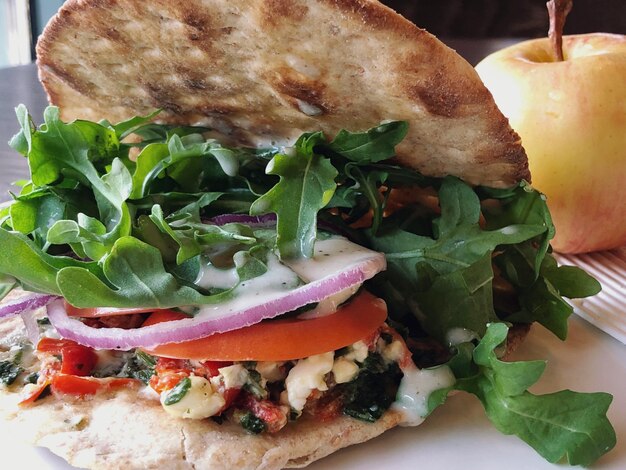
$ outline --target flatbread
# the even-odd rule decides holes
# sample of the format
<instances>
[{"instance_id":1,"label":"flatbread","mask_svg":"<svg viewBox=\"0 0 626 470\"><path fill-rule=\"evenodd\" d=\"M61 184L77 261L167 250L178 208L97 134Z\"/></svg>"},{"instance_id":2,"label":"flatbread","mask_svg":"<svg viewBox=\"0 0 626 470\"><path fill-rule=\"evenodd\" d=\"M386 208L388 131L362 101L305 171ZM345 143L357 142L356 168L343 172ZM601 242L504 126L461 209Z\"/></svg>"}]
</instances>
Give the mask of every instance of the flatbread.
<instances>
[{"instance_id":1,"label":"flatbread","mask_svg":"<svg viewBox=\"0 0 626 470\"><path fill-rule=\"evenodd\" d=\"M156 395L148 389L121 390L107 394L99 394L92 398L63 401L51 396L42 399L33 406L18 408L19 394L0 389L0 419L10 422L11 433L19 439L47 448L77 467L108 470L112 468L137 469L183 469L204 468L231 470L263 469L267 470L305 466L341 448L368 440L399 424L403 417L397 412L389 411L375 423L368 423L343 416L333 420L321 422L304 416L295 423L290 423L277 434L249 435L238 425L230 423L218 424L211 420L187 420L173 418L163 411ZM21 319L17 317L0 322L0 336L5 344L26 334Z\"/></svg>"},{"instance_id":2,"label":"flatbread","mask_svg":"<svg viewBox=\"0 0 626 470\"><path fill-rule=\"evenodd\" d=\"M293 143L302 132L322 130L332 137L341 129L364 130L387 120L407 120L411 126L408 136L397 148L397 161L432 176L456 175L473 184L503 187L530 178L526 156L519 141L470 64L431 35L375 0L162 0L68 0L47 26L37 45L39 75L51 103L61 106L62 118L108 119L113 122L162 108L161 122L206 125L234 143L256 146Z\"/></svg>"}]
</instances>

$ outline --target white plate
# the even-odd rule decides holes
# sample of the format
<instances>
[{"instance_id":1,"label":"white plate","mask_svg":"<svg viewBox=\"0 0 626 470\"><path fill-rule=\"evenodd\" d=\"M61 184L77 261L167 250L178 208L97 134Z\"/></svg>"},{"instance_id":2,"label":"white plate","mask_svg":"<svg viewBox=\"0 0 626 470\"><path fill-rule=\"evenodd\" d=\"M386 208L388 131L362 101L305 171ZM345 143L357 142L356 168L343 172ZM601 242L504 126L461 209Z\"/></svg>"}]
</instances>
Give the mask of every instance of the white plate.
<instances>
[{"instance_id":1,"label":"white plate","mask_svg":"<svg viewBox=\"0 0 626 470\"><path fill-rule=\"evenodd\" d=\"M579 299L572 301L577 314L623 343L626 344L626 246L619 249L579 255L557 255L558 264L579 266L598 279L602 285L602 293L587 299Z\"/></svg>"}]
</instances>

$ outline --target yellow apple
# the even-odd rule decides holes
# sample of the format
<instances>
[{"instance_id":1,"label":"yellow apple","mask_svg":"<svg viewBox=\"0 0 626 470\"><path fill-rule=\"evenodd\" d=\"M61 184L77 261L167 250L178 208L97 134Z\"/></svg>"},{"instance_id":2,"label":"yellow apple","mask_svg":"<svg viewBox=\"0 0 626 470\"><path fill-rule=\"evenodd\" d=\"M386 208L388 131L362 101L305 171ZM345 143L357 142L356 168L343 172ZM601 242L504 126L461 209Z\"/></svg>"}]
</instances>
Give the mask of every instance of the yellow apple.
<instances>
[{"instance_id":1,"label":"yellow apple","mask_svg":"<svg viewBox=\"0 0 626 470\"><path fill-rule=\"evenodd\" d=\"M528 155L533 186L545 193L556 229L556 236L552 243L555 250L565 253L578 253L613 248L626 244L626 35L595 33L563 37L564 61L555 61L548 38L522 42L492 54L477 65L476 69L502 111L509 119L511 125L520 135Z\"/></svg>"}]
</instances>

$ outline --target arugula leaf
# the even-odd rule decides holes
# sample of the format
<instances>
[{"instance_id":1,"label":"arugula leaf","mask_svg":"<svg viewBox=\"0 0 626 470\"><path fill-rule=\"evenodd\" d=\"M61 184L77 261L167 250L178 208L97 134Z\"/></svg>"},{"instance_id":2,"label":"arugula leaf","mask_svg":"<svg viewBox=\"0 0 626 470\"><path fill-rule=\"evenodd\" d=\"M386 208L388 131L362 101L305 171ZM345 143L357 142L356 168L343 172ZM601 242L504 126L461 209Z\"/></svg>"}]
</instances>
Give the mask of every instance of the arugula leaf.
<instances>
[{"instance_id":1,"label":"arugula leaf","mask_svg":"<svg viewBox=\"0 0 626 470\"><path fill-rule=\"evenodd\" d=\"M135 116L127 120L118 123L114 125L102 120L100 124L113 129L116 134L117 138L121 141L128 136L136 132L155 118L162 110L155 110L155 111L145 116Z\"/></svg>"},{"instance_id":2,"label":"arugula leaf","mask_svg":"<svg viewBox=\"0 0 626 470\"><path fill-rule=\"evenodd\" d=\"M270 212L277 213L277 245L281 258L312 257L317 228L317 214L331 199L336 187L335 179L337 171L328 159L314 153L313 148L318 143L324 141L323 133L304 134L295 144L295 154L276 154L267 166L266 173L280 176L280 181L271 189L253 203L250 209L250 215L260 215Z\"/></svg>"},{"instance_id":3,"label":"arugula leaf","mask_svg":"<svg viewBox=\"0 0 626 470\"><path fill-rule=\"evenodd\" d=\"M131 199L141 199L149 194L158 178L168 177L180 187L190 192L199 191L206 158L210 158L216 161L222 173L226 176L234 176L238 173L240 152L228 149L213 140L206 140L199 134L191 134L181 137L175 134L169 137L168 143L154 143L146 146L138 156L136 169L133 175L133 190L131 194Z\"/></svg>"},{"instance_id":4,"label":"arugula leaf","mask_svg":"<svg viewBox=\"0 0 626 470\"><path fill-rule=\"evenodd\" d=\"M370 129L362 133L355 133L342 129L328 145L328 148L348 159L355 162L364 163L376 162L387 159L395 155L395 146L403 140L408 131L408 123L404 121L392 121Z\"/></svg>"},{"instance_id":5,"label":"arugula leaf","mask_svg":"<svg viewBox=\"0 0 626 470\"><path fill-rule=\"evenodd\" d=\"M385 205L385 198L378 188L384 183L387 178L387 173L383 171L370 171L365 174L358 165L348 163L344 169L345 173L357 183L354 186L346 188L343 192L343 197L350 197L354 199L359 196L347 194L347 191L352 191L358 194L362 194L366 197L373 212L372 217L372 224L371 231L373 235L376 235L382 222Z\"/></svg>"},{"instance_id":6,"label":"arugula leaf","mask_svg":"<svg viewBox=\"0 0 626 470\"><path fill-rule=\"evenodd\" d=\"M487 381L481 381L476 392L483 403L488 417L499 431L505 434L515 434L530 445L547 460L554 463L566 458L570 465L588 466L614 447L616 438L614 431L605 414L612 400L611 396L605 393L579 393L568 390L539 396L527 392L517 396L510 396L500 393Z\"/></svg>"},{"instance_id":7,"label":"arugula leaf","mask_svg":"<svg viewBox=\"0 0 626 470\"><path fill-rule=\"evenodd\" d=\"M58 289L68 302L78 307L86 307L107 306L117 308L142 306L149 308L169 308L185 305L200 305L219 302L229 297L227 293L205 296L193 288L179 284L175 277L165 269L159 250L132 237L123 237L116 242L109 256L105 259L102 267L107 283L103 282L100 278L82 268L76 267L69 267L59 270L57 277Z\"/></svg>"},{"instance_id":8,"label":"arugula leaf","mask_svg":"<svg viewBox=\"0 0 626 470\"><path fill-rule=\"evenodd\" d=\"M261 245L257 245L249 250L237 252L234 257L237 272L240 282L246 281L264 274L268 271L267 262L267 256L269 251L268 247Z\"/></svg>"},{"instance_id":9,"label":"arugula leaf","mask_svg":"<svg viewBox=\"0 0 626 470\"><path fill-rule=\"evenodd\" d=\"M364 132L340 131L330 143L321 132L303 134L292 149L231 149L203 137L203 128L165 126L150 122L157 112L118 123L78 121L61 123L58 109L50 106L44 114L45 124L37 128L23 105L16 110L21 129L9 144L30 160L32 176L10 207L0 210L0 272L11 278L0 282L0 297L13 286L12 277L26 289L63 295L78 307L146 307L159 308L209 304L229 299L241 288L206 290L193 285L207 259L237 272L240 283L264 274L275 257L273 250L276 245L282 258L312 255L318 217L357 242L387 253L388 270L369 282L369 287L385 297L393 319L402 321L415 337L429 333L445 345L450 328L466 328L484 337L478 345L467 343L456 346L457 353L448 364L457 378L456 389L471 392L481 399L490 418L504 433L516 433L552 462L566 456L573 463L587 464L614 446L614 433L604 414L610 402L609 395L566 392L536 397L527 391L544 370L545 362L502 362L497 355L508 329L497 318L513 322L539 322L563 339L572 309L561 297L582 297L599 292L600 284L577 268L557 266L548 244L555 231L543 196L526 183L508 189L474 188L455 178L430 178L387 162L408 130L405 122L389 122ZM235 224L218 227L204 223L202 219L226 212L261 214L274 211L278 217L277 232L265 233ZM440 211L408 203L391 215L385 214L395 189L416 187L438 193ZM495 275L507 281L515 292L508 302L492 289ZM154 365L134 359L127 372L148 378ZM443 404L450 388L432 393L428 406ZM372 212L372 228L362 229L350 225ZM86 263L63 255L71 249L80 257L99 261ZM140 143L121 142L131 133L144 138ZM142 149L135 162L128 157L131 147ZM371 413L366 402L356 413Z\"/></svg>"},{"instance_id":10,"label":"arugula leaf","mask_svg":"<svg viewBox=\"0 0 626 470\"><path fill-rule=\"evenodd\" d=\"M55 222L63 219L66 215L67 207L67 203L57 196L48 192L43 192L34 197L26 198L14 201L9 210L10 216L10 221L13 229L26 235L31 234L38 245L43 246L49 242L46 237L48 230Z\"/></svg>"},{"instance_id":11,"label":"arugula leaf","mask_svg":"<svg viewBox=\"0 0 626 470\"><path fill-rule=\"evenodd\" d=\"M78 120L68 124L64 123L60 120L58 108L50 106L44 112L45 123L39 130L31 128L31 124L20 117L24 139L28 144L27 152L33 183L37 186L43 186L55 183L62 178L72 178L84 185L91 187L100 213L100 218L105 221L107 231L100 240L103 245L110 247L115 239L130 233L131 222L129 212L124 202L128 196L131 181L129 172L121 161L115 157L120 154L120 143L114 130L96 123ZM110 172L100 177L98 168L112 163ZM83 246L83 253L93 251L94 257L102 254L102 250L90 250L88 246ZM19 113L26 112L20 108Z\"/></svg>"},{"instance_id":12,"label":"arugula leaf","mask_svg":"<svg viewBox=\"0 0 626 470\"><path fill-rule=\"evenodd\" d=\"M27 156L32 141L31 137L32 133L36 131L36 126L27 110L26 106L22 104L15 108L16 116L20 125L20 131L13 136L9 142L9 145L23 156Z\"/></svg>"},{"instance_id":13,"label":"arugula leaf","mask_svg":"<svg viewBox=\"0 0 626 470\"><path fill-rule=\"evenodd\" d=\"M44 113L45 124L38 130L33 131L21 128L25 135L29 135L30 144L28 150L28 157L33 183L39 186L53 183L68 171L81 182L93 184L95 190L106 196L110 195L108 189L103 185L93 164L100 159L114 155L119 148L119 142L113 130L89 121L75 121L66 125L60 120L58 107L49 106Z\"/></svg>"},{"instance_id":14,"label":"arugula leaf","mask_svg":"<svg viewBox=\"0 0 626 470\"><path fill-rule=\"evenodd\" d=\"M482 403L489 418L498 430L506 434L514 434L529 444L548 461L557 462L566 457L571 465L589 465L613 447L616 441L615 431L605 415L613 397L604 393L580 393L567 390L544 395L533 395L526 389L538 380L545 367L544 361L516 362L504 362L498 359L495 349L506 340L508 329L503 323L490 324L484 337L474 349L470 359L467 352L472 343L465 343L460 349L461 356L457 357L455 365L449 364L454 371L465 370L466 376L459 376L454 386L437 392L429 401L430 411L444 401L447 394L452 390L462 390L476 395ZM471 358L478 367L459 367L459 362L469 362Z\"/></svg>"},{"instance_id":15,"label":"arugula leaf","mask_svg":"<svg viewBox=\"0 0 626 470\"><path fill-rule=\"evenodd\" d=\"M229 224L222 226L207 224L194 220L194 216L184 215L178 219L172 218L168 223L164 218L160 206L155 205L150 216L151 219L158 228L169 235L180 247L175 261L180 264L208 250L213 246L218 245L222 250L226 244L234 246L242 244L249 245L257 241L247 227L237 224Z\"/></svg>"},{"instance_id":16,"label":"arugula leaf","mask_svg":"<svg viewBox=\"0 0 626 470\"><path fill-rule=\"evenodd\" d=\"M150 190L150 186L163 170L163 161L169 156L169 150L167 144L163 143L153 143L146 146L137 157L135 171L133 175L132 191L130 197L132 199L139 199L148 195Z\"/></svg>"},{"instance_id":17,"label":"arugula leaf","mask_svg":"<svg viewBox=\"0 0 626 470\"><path fill-rule=\"evenodd\" d=\"M503 362L498 359L495 349L507 339L508 327L502 323L494 323L489 325L486 333L481 341L476 347L473 352L473 359L476 364L493 369L492 379L495 386L499 392L505 395L519 395L525 392L528 388L539 380L545 369L546 365L546 361L535 361Z\"/></svg>"},{"instance_id":18,"label":"arugula leaf","mask_svg":"<svg viewBox=\"0 0 626 470\"><path fill-rule=\"evenodd\" d=\"M4 274L0 274L0 301L9 293L10 293L17 284L17 280L13 277Z\"/></svg>"},{"instance_id":19,"label":"arugula leaf","mask_svg":"<svg viewBox=\"0 0 626 470\"><path fill-rule=\"evenodd\" d=\"M537 276L543 259L549 248L549 241L555 236L555 230L546 202L545 196L532 188L529 184L524 181L514 188L504 189L478 188L478 192L488 197L499 200L501 204L496 211L491 211L489 205L483 207L488 229L500 228L514 224L528 224L542 226L546 229L540 238L537 248L526 252L527 256L532 256L535 275Z\"/></svg>"},{"instance_id":20,"label":"arugula leaf","mask_svg":"<svg viewBox=\"0 0 626 470\"><path fill-rule=\"evenodd\" d=\"M404 301L390 302L390 311L394 318L401 319L405 314L402 310L412 312L424 330L444 343L447 332L453 328L466 328L479 334L484 333L487 323L496 319L493 303L492 282L494 276L490 260L495 249L504 245L513 245L546 232L543 224L513 224L490 230L483 230L479 223L480 211L480 199L468 185L455 178L448 177L443 179L439 191L441 215L432 222L431 236L419 235L411 232L407 220L411 218L404 213L384 219L379 232L375 235L371 231L366 231L369 245L374 249L385 252L388 264L388 272L378 279L386 283L386 287L379 285L381 291L390 292L389 286L396 286L403 293Z\"/></svg>"},{"instance_id":21,"label":"arugula leaf","mask_svg":"<svg viewBox=\"0 0 626 470\"><path fill-rule=\"evenodd\" d=\"M503 273L517 289L519 305L519 310L506 316L507 321L522 323L538 322L563 340L567 338L568 320L574 309L562 296L573 298L584 297L597 294L601 289L600 283L579 268L568 266L558 266L556 261L550 254L546 254L541 264L538 276L533 275L532 256L519 256L519 254L529 251L528 245L510 251L506 251L495 259L496 263L502 267Z\"/></svg>"},{"instance_id":22,"label":"arugula leaf","mask_svg":"<svg viewBox=\"0 0 626 470\"><path fill-rule=\"evenodd\" d=\"M592 296L598 294L602 288L599 282L580 268L575 266L558 266L556 260L551 256L546 256L541 266L540 272L562 296L569 298L582 298Z\"/></svg>"},{"instance_id":23,"label":"arugula leaf","mask_svg":"<svg viewBox=\"0 0 626 470\"><path fill-rule=\"evenodd\" d=\"M515 224L489 231L482 230L479 224L480 204L478 198L468 185L453 177L446 177L443 181L439 194L441 210L441 216L433 221L433 238L414 235L400 234L401 230L392 226L383 227L379 236L369 238L374 248L385 252L389 261L410 259L414 263L425 261L432 265L439 273L443 274L467 267L498 246L504 244L516 244L540 234L546 231L544 226ZM410 244L398 242L409 237Z\"/></svg>"},{"instance_id":24,"label":"arugula leaf","mask_svg":"<svg viewBox=\"0 0 626 470\"><path fill-rule=\"evenodd\" d=\"M415 312L423 328L431 335L439 340L444 344L448 343L446 337L449 331L454 328L463 328L482 335L488 323L497 319L493 307L492 281L493 277L490 254L486 254L483 258L468 267L438 276L434 280L427 290L421 292L415 291L414 297L419 309Z\"/></svg>"},{"instance_id":25,"label":"arugula leaf","mask_svg":"<svg viewBox=\"0 0 626 470\"><path fill-rule=\"evenodd\" d=\"M97 278L102 275L97 263L85 262L62 256L55 256L47 254L39 248L25 235L0 228L0 270L3 274L12 276L19 280L25 289L61 295L61 291L57 285L56 277L60 270L67 267L72 267L88 272L93 276Z\"/></svg>"}]
</instances>

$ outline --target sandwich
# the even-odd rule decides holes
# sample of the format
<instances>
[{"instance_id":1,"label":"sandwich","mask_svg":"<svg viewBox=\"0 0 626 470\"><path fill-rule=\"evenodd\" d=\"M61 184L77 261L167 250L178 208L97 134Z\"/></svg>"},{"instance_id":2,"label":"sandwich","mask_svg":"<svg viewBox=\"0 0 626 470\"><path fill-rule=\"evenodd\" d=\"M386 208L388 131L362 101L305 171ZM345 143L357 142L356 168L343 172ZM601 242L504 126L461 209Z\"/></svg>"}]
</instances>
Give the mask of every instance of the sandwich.
<instances>
[{"instance_id":1,"label":"sandwich","mask_svg":"<svg viewBox=\"0 0 626 470\"><path fill-rule=\"evenodd\" d=\"M524 149L470 65L439 41L378 2L369 0L148 2L68 0L46 28L37 45L39 76L51 102L39 127L23 105L16 109L21 129L9 144L28 159L32 177L0 213L0 268L3 305L0 409L14 431L85 468L276 468L304 466L343 447L368 440L397 425L418 425L455 390L475 394L500 432L518 435L549 461L588 465L615 446L615 434L606 417L611 395L566 391L540 396L527 392L546 367L544 361L506 362L502 358L521 341L535 321L564 340L571 308L563 299L596 294L599 283L578 268L557 266L548 243L554 232L543 196L531 186Z\"/></svg>"}]
</instances>

